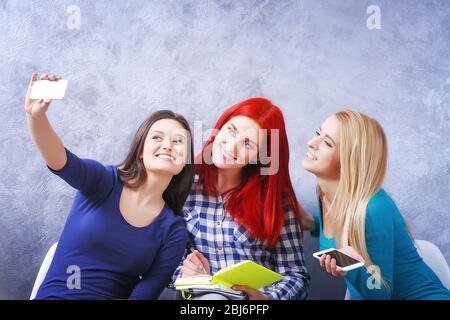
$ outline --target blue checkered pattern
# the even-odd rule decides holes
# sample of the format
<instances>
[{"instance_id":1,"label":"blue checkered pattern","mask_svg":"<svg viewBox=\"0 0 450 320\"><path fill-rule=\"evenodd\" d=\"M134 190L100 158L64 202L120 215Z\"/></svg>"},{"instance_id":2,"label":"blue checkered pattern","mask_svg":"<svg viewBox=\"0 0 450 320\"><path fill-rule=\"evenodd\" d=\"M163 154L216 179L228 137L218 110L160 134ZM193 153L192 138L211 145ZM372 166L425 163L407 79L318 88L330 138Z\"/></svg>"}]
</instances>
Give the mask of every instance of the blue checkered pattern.
<instances>
[{"instance_id":1,"label":"blue checkered pattern","mask_svg":"<svg viewBox=\"0 0 450 320\"><path fill-rule=\"evenodd\" d=\"M186 224L190 238L190 244L202 253L209 261L211 268L210 272L213 274L225 267L247 260L251 260L279 273L285 276L283 280L260 290L274 300L297 299L306 299L309 289L309 282L310 278L305 266L300 226L292 211L287 208L285 223L278 243L273 249L267 249L261 242L250 237L246 228L237 224L233 218L227 213L220 194L209 196L203 194L202 189L197 187L198 176L196 175L192 190L189 195L183 209ZM181 275L182 262L173 275L173 281ZM189 253L187 249L185 255Z\"/></svg>"}]
</instances>

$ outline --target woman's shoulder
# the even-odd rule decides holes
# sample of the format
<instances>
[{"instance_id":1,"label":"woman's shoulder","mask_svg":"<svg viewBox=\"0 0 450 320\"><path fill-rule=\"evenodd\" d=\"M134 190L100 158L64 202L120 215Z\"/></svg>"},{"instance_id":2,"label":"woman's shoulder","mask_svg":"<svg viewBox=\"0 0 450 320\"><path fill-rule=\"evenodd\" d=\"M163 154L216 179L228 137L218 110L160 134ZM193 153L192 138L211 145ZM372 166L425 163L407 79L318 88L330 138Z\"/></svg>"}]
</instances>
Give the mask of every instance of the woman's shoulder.
<instances>
[{"instance_id":1,"label":"woman's shoulder","mask_svg":"<svg viewBox=\"0 0 450 320\"><path fill-rule=\"evenodd\" d=\"M106 176L108 176L108 181L110 181L111 185L111 191L120 187L124 184L123 183L120 177L117 166L113 165L104 165Z\"/></svg>"},{"instance_id":2,"label":"woman's shoulder","mask_svg":"<svg viewBox=\"0 0 450 320\"><path fill-rule=\"evenodd\" d=\"M371 198L368 204L367 209L366 218L366 222L373 223L379 222L382 223L395 219L396 216L400 214L400 213L395 203L389 194L381 187Z\"/></svg>"},{"instance_id":3,"label":"woman's shoulder","mask_svg":"<svg viewBox=\"0 0 450 320\"><path fill-rule=\"evenodd\" d=\"M177 214L166 204L164 207L163 212L159 213L163 215L160 220L160 222L159 227L166 230L170 233L177 232L185 229L185 223L182 214L183 213Z\"/></svg>"},{"instance_id":4,"label":"woman's shoulder","mask_svg":"<svg viewBox=\"0 0 450 320\"><path fill-rule=\"evenodd\" d=\"M164 213L164 219L168 222L166 223L175 224L179 224L180 222L184 222L183 218L182 213L176 214L171 207L166 203L163 210L164 210L163 215Z\"/></svg>"},{"instance_id":5,"label":"woman's shoulder","mask_svg":"<svg viewBox=\"0 0 450 320\"><path fill-rule=\"evenodd\" d=\"M180 247L185 247L187 241L188 235L183 217L179 214L177 214L166 204L162 213L161 211L162 216L157 223L157 227L159 231L155 233L153 228L152 234L153 232L153 236L158 235L159 238L164 241L168 241L171 243L177 243Z\"/></svg>"},{"instance_id":6,"label":"woman's shoulder","mask_svg":"<svg viewBox=\"0 0 450 320\"><path fill-rule=\"evenodd\" d=\"M388 207L392 207L392 206L396 207L396 205L392 198L383 188L379 188L372 196L370 200L369 201L368 206L373 209L376 209Z\"/></svg>"},{"instance_id":7,"label":"woman's shoulder","mask_svg":"<svg viewBox=\"0 0 450 320\"><path fill-rule=\"evenodd\" d=\"M183 207L183 212L191 212L194 208L201 209L205 207L211 207L216 205L220 201L217 197L217 195L209 194L206 193L204 188L202 184L200 183L198 174L195 174L193 180L190 192L189 192Z\"/></svg>"},{"instance_id":8,"label":"woman's shoulder","mask_svg":"<svg viewBox=\"0 0 450 320\"><path fill-rule=\"evenodd\" d=\"M106 167L109 172L113 175L114 179L114 181L118 181L122 182L120 178L119 171L118 167L114 165L107 165Z\"/></svg>"}]
</instances>

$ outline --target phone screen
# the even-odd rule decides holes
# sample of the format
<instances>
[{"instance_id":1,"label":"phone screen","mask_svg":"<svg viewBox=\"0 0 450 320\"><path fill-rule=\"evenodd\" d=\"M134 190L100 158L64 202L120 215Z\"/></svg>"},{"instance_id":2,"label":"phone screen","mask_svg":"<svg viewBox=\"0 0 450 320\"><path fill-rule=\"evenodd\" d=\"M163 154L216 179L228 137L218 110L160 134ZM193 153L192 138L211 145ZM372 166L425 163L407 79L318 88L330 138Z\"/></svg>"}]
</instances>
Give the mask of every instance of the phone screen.
<instances>
[{"instance_id":1,"label":"phone screen","mask_svg":"<svg viewBox=\"0 0 450 320\"><path fill-rule=\"evenodd\" d=\"M68 80L60 80L56 81L42 80L38 80L34 82L31 88L30 97L32 99L63 99L64 97L68 82Z\"/></svg>"},{"instance_id":2,"label":"phone screen","mask_svg":"<svg viewBox=\"0 0 450 320\"><path fill-rule=\"evenodd\" d=\"M361 262L337 250L333 250L322 254L318 256L320 257L324 254L329 255L336 260L336 265L341 268L349 266Z\"/></svg>"}]
</instances>

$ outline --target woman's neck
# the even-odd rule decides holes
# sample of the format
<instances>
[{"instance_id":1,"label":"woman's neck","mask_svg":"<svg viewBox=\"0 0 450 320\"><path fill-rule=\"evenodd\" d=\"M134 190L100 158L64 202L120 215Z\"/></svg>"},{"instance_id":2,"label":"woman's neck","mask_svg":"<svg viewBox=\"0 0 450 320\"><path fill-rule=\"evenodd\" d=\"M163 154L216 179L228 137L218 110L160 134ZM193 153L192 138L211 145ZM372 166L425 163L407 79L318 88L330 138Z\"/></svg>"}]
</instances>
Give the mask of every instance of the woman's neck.
<instances>
[{"instance_id":1,"label":"woman's neck","mask_svg":"<svg viewBox=\"0 0 450 320\"><path fill-rule=\"evenodd\" d=\"M142 185L135 189L131 190L134 195L134 198L138 206L149 206L156 203L160 202L160 203L164 202L163 198L163 194L170 182L173 176L167 175L161 175L151 172L147 171L147 175L146 179Z\"/></svg>"},{"instance_id":2,"label":"woman's neck","mask_svg":"<svg viewBox=\"0 0 450 320\"><path fill-rule=\"evenodd\" d=\"M218 169L218 172L217 189L220 194L226 193L225 192L236 187L241 183L241 178L242 180L241 174L242 168L238 168L234 169Z\"/></svg>"},{"instance_id":3,"label":"woman's neck","mask_svg":"<svg viewBox=\"0 0 450 320\"><path fill-rule=\"evenodd\" d=\"M328 204L331 204L335 196L339 182L339 180L337 179L329 179L319 178L317 179L320 192L322 197L324 197Z\"/></svg>"}]
</instances>

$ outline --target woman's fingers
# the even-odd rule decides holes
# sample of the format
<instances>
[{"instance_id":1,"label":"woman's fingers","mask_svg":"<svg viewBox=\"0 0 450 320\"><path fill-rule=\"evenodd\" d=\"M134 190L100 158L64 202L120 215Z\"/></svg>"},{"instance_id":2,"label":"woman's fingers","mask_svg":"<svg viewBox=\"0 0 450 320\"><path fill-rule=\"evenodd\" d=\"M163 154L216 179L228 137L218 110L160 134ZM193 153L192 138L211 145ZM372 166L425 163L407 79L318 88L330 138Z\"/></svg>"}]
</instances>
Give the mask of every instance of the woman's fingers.
<instances>
[{"instance_id":1,"label":"woman's fingers","mask_svg":"<svg viewBox=\"0 0 450 320\"><path fill-rule=\"evenodd\" d=\"M331 256L327 255L326 254L325 265L326 269L328 273L331 273Z\"/></svg>"},{"instance_id":2,"label":"woman's fingers","mask_svg":"<svg viewBox=\"0 0 450 320\"><path fill-rule=\"evenodd\" d=\"M48 108L49 104L50 104L51 100L47 99L41 99L39 102L41 108Z\"/></svg>"},{"instance_id":3,"label":"woman's fingers","mask_svg":"<svg viewBox=\"0 0 450 320\"><path fill-rule=\"evenodd\" d=\"M325 267L325 261L326 255L324 254L323 253L320 257L320 265L321 267Z\"/></svg>"},{"instance_id":4,"label":"woman's fingers","mask_svg":"<svg viewBox=\"0 0 450 320\"><path fill-rule=\"evenodd\" d=\"M199 269L203 272L208 272L210 268L209 267L209 263L207 259L197 250L194 251L194 252L189 255L188 256L187 258L197 265Z\"/></svg>"},{"instance_id":5,"label":"woman's fingers","mask_svg":"<svg viewBox=\"0 0 450 320\"><path fill-rule=\"evenodd\" d=\"M47 111L50 103L53 100L49 99L39 99L41 100L30 99L31 90L33 85L35 81L39 80L39 76L36 72L32 72L30 80L25 99L24 107L27 114L33 117L38 116L43 114ZM59 76L55 75L42 74L40 78L41 80L45 80L56 81L60 79Z\"/></svg>"},{"instance_id":6,"label":"woman's fingers","mask_svg":"<svg viewBox=\"0 0 450 320\"><path fill-rule=\"evenodd\" d=\"M200 274L196 267L192 262L185 260L183 263L182 271L182 275L185 276L191 276Z\"/></svg>"},{"instance_id":7,"label":"woman's fingers","mask_svg":"<svg viewBox=\"0 0 450 320\"><path fill-rule=\"evenodd\" d=\"M186 259L185 260L183 263L183 267L184 266L196 272L197 272L201 271L201 267L197 266L199 265L194 263L190 260Z\"/></svg>"},{"instance_id":8,"label":"woman's fingers","mask_svg":"<svg viewBox=\"0 0 450 320\"><path fill-rule=\"evenodd\" d=\"M32 72L31 77L29 83L29 87L30 89L34 81L36 81L38 78L38 76L36 72Z\"/></svg>"},{"instance_id":9,"label":"woman's fingers","mask_svg":"<svg viewBox=\"0 0 450 320\"><path fill-rule=\"evenodd\" d=\"M39 102L39 110L35 110L38 111L39 113L46 112L49 106L51 100L42 100L42 98Z\"/></svg>"},{"instance_id":10,"label":"woman's fingers","mask_svg":"<svg viewBox=\"0 0 450 320\"><path fill-rule=\"evenodd\" d=\"M192 253L188 255L186 260L187 260L196 265L197 269L202 270L202 263L195 253Z\"/></svg>"},{"instance_id":11,"label":"woman's fingers","mask_svg":"<svg viewBox=\"0 0 450 320\"><path fill-rule=\"evenodd\" d=\"M236 285L232 287L232 288L237 291L242 291L246 293L247 293L249 300L269 300L269 297L258 290L251 288L247 286L240 285Z\"/></svg>"},{"instance_id":12,"label":"woman's fingers","mask_svg":"<svg viewBox=\"0 0 450 320\"><path fill-rule=\"evenodd\" d=\"M336 261L335 259L331 259L330 265L332 273L332 275L336 277L339 276L343 277L346 276L347 272L342 270L337 267Z\"/></svg>"},{"instance_id":13,"label":"woman's fingers","mask_svg":"<svg viewBox=\"0 0 450 320\"><path fill-rule=\"evenodd\" d=\"M342 270L337 269L336 261L333 257L333 260L330 255L327 255L325 254L320 257L320 263L321 267L325 267L326 271L334 276L336 276L340 275L340 271Z\"/></svg>"},{"instance_id":14,"label":"woman's fingers","mask_svg":"<svg viewBox=\"0 0 450 320\"><path fill-rule=\"evenodd\" d=\"M204 256L202 253L196 250L195 252L196 256L200 261L204 269L208 271L210 269L209 262Z\"/></svg>"},{"instance_id":15,"label":"woman's fingers","mask_svg":"<svg viewBox=\"0 0 450 320\"><path fill-rule=\"evenodd\" d=\"M320 256L320 266L325 268L327 272L332 274L332 275L336 277L339 276L344 276L348 273L338 268L336 260L329 255L325 254L324 254Z\"/></svg>"},{"instance_id":16,"label":"woman's fingers","mask_svg":"<svg viewBox=\"0 0 450 320\"><path fill-rule=\"evenodd\" d=\"M181 269L181 277L187 277L197 275L197 273L190 269L184 266Z\"/></svg>"},{"instance_id":17,"label":"woman's fingers","mask_svg":"<svg viewBox=\"0 0 450 320\"><path fill-rule=\"evenodd\" d=\"M26 99L25 103L27 104L29 102L29 98L31 91L32 86L34 81L36 81L37 77L37 73L36 72L32 72L32 73L29 83L26 95Z\"/></svg>"},{"instance_id":18,"label":"woman's fingers","mask_svg":"<svg viewBox=\"0 0 450 320\"><path fill-rule=\"evenodd\" d=\"M40 80L43 80L56 81L61 79L62 78L57 75L49 75L45 73L41 75ZM35 78L34 80L36 80Z\"/></svg>"},{"instance_id":19,"label":"woman's fingers","mask_svg":"<svg viewBox=\"0 0 450 320\"><path fill-rule=\"evenodd\" d=\"M338 273L338 271L336 267L336 260L333 258L332 260L331 258L330 267L332 275L336 277L336 276L340 275Z\"/></svg>"}]
</instances>

